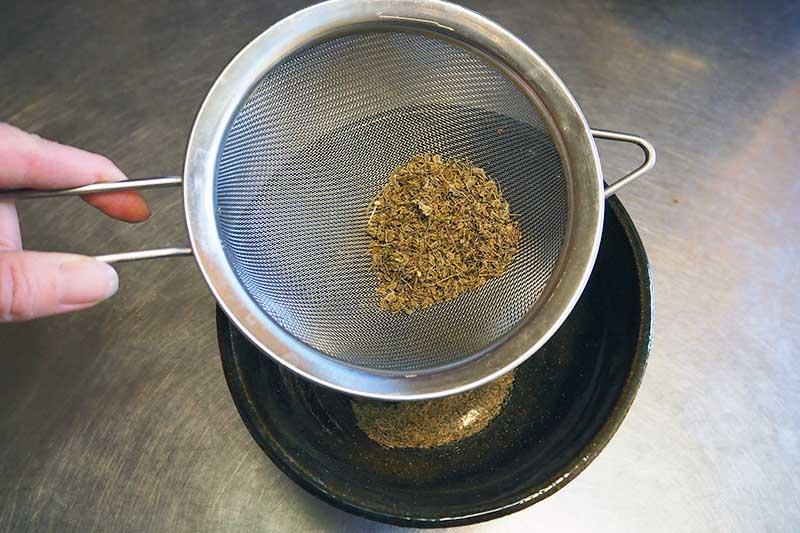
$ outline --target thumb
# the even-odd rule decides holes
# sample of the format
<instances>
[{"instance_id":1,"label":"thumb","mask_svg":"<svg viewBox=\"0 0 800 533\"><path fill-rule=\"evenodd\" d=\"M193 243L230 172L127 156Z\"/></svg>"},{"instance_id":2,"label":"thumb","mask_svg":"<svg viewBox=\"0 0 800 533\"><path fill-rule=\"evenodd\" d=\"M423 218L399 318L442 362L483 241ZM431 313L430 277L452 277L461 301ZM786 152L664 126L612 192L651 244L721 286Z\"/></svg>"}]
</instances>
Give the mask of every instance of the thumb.
<instances>
[{"instance_id":1,"label":"thumb","mask_svg":"<svg viewBox=\"0 0 800 533\"><path fill-rule=\"evenodd\" d=\"M111 266L89 257L71 254L22 251L0 252L0 322L25 320L43 316L73 311L89 307L111 296L116 292L118 285L117 273Z\"/></svg>"}]
</instances>

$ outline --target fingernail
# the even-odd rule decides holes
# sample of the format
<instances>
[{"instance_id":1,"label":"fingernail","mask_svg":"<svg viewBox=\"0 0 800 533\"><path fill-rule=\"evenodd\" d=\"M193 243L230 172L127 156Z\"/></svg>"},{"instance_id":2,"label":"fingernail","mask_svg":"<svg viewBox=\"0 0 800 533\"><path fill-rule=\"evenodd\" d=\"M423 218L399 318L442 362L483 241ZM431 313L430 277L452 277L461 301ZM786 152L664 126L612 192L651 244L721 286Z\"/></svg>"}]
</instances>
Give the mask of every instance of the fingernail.
<instances>
[{"instance_id":1,"label":"fingernail","mask_svg":"<svg viewBox=\"0 0 800 533\"><path fill-rule=\"evenodd\" d=\"M67 305L76 305L94 303L105 299L116 293L118 286L118 276L115 270L108 264L89 258L79 258L61 263L59 267L59 303Z\"/></svg>"}]
</instances>

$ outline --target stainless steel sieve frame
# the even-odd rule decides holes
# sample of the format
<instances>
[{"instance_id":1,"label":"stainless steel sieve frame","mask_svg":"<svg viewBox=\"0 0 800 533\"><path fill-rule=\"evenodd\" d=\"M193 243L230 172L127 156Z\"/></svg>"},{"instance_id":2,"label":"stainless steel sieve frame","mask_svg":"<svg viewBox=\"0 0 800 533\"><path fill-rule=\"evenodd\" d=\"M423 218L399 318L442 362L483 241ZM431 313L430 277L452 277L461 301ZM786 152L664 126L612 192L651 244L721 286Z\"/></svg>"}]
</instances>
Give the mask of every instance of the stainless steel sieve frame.
<instances>
[{"instance_id":1,"label":"stainless steel sieve frame","mask_svg":"<svg viewBox=\"0 0 800 533\"><path fill-rule=\"evenodd\" d=\"M191 247L144 251L98 256L102 260L111 262L193 254L216 300L239 329L259 348L285 366L311 380L342 392L387 400L421 400L457 393L489 382L522 363L551 337L573 308L588 281L600 244L606 198L650 170L656 161L652 144L634 135L591 129L570 92L552 69L530 48L496 23L468 9L438 0L332 0L304 9L278 22L242 49L220 74L199 110L188 142L183 178L165 177L95 185L56 191L16 191L0 195L0 199L72 195L183 184L184 206ZM215 175L225 136L242 103L268 71L295 53L311 45L349 33L376 30L423 32L468 48L509 77L538 105L561 157L569 189L569 229L561 258L552 275L557 281L541 297L534 310L535 320L528 316L513 333L480 356L448 367L411 374L360 368L329 357L292 337L259 308L242 286L227 259L218 230L215 203ZM605 189L595 138L633 143L642 149L646 158L639 167Z\"/></svg>"}]
</instances>

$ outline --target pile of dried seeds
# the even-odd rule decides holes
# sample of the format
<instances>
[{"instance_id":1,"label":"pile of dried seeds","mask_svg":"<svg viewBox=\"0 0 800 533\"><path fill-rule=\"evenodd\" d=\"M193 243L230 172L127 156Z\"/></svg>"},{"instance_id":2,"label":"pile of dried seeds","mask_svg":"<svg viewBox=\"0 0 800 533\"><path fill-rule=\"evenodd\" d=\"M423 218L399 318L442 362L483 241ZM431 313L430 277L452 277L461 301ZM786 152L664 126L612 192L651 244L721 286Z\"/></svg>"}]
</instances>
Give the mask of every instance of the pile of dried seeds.
<instances>
[{"instance_id":1,"label":"pile of dried seeds","mask_svg":"<svg viewBox=\"0 0 800 533\"><path fill-rule=\"evenodd\" d=\"M481 431L498 416L510 395L514 381L514 371L484 386L452 396L433 400L392 403L374 400L352 400L351 404L357 425L372 440L387 448L432 448L460 441Z\"/></svg>"},{"instance_id":2,"label":"pile of dried seeds","mask_svg":"<svg viewBox=\"0 0 800 533\"><path fill-rule=\"evenodd\" d=\"M491 279L503 275L517 252L521 236L518 223L512 220L508 203L503 197L496 182L482 169L458 159L445 160L439 155L427 154L415 155L407 164L396 169L372 204L367 230L372 239L370 245L372 266L379 276L378 294L381 308L396 313L400 311L410 313L453 298L482 285Z\"/></svg>"}]
</instances>

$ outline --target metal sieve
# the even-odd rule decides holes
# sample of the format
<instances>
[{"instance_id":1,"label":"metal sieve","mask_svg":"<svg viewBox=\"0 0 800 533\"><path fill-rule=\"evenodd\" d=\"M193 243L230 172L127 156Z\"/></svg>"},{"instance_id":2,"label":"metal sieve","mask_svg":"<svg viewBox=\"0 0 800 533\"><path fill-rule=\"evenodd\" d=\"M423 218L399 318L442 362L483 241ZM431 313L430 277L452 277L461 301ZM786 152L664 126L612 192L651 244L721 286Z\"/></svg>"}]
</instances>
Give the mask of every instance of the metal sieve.
<instances>
[{"instance_id":1,"label":"metal sieve","mask_svg":"<svg viewBox=\"0 0 800 533\"><path fill-rule=\"evenodd\" d=\"M650 143L636 136L590 129L569 91L542 59L507 31L471 10L440 1L334 0L301 11L279 22L246 46L221 73L200 109L188 144L183 178L154 178L56 191L13 191L4 197L26 198L183 184L186 219L192 247L99 256L109 262L193 253L220 306L254 343L279 362L314 381L350 393L387 399L423 399L459 392L494 379L524 361L547 341L567 316L585 286L599 247L605 198L653 167L655 155ZM366 228L370 204L395 168L422 151L468 159L497 180L522 230L520 250L506 275L471 293L410 315L394 315L378 309L377 276L371 271ZM640 167L606 189L593 137L636 143L647 156Z\"/></svg>"}]
</instances>

